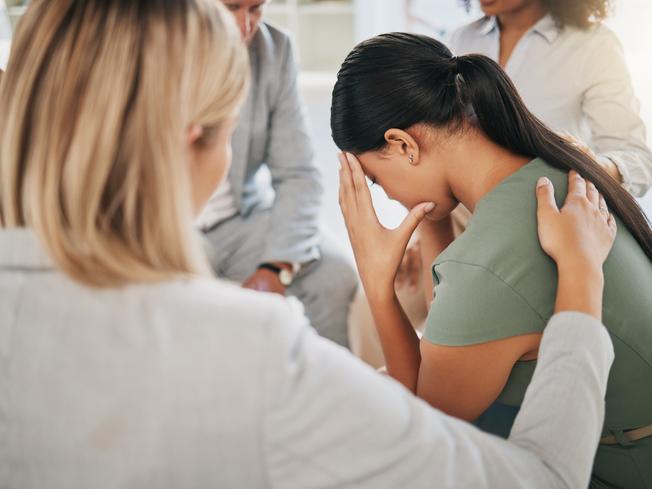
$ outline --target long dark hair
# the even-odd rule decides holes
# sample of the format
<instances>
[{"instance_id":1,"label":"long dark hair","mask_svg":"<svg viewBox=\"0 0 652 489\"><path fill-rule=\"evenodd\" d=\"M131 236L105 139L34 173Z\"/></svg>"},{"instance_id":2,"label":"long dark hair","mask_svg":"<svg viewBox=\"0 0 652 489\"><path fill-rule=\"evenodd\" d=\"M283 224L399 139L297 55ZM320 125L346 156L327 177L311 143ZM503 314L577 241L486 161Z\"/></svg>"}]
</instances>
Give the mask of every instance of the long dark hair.
<instances>
[{"instance_id":1,"label":"long dark hair","mask_svg":"<svg viewBox=\"0 0 652 489\"><path fill-rule=\"evenodd\" d=\"M587 29L594 25L603 21L611 13L612 4L612 0L541 0L543 5L550 13L558 27L562 28L568 26L577 27L581 29ZM469 11L471 4L471 0L461 0L461 2Z\"/></svg>"},{"instance_id":2,"label":"long dark hair","mask_svg":"<svg viewBox=\"0 0 652 489\"><path fill-rule=\"evenodd\" d=\"M605 198L612 212L617 215L631 232L648 257L652 260L652 232L648 221L635 199L616 182L594 159L571 142L549 129L527 109L511 81L497 63L482 55L453 56L445 45L426 36L403 33L392 33L378 36L357 45L342 64L333 92L331 112L332 138L341 150L357 154L381 149L385 146L384 133L391 128L407 129L419 123L455 130L471 119L492 141L516 154L534 158L539 157L550 165L566 172L574 170L593 183Z\"/></svg>"}]
</instances>

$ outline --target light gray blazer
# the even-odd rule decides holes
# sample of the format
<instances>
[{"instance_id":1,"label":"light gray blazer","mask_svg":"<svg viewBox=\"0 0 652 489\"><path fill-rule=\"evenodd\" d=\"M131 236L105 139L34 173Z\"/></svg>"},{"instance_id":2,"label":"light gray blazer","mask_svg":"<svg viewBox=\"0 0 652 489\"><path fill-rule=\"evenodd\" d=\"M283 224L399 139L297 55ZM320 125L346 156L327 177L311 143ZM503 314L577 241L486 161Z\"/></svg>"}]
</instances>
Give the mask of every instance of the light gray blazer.
<instances>
[{"instance_id":1,"label":"light gray blazer","mask_svg":"<svg viewBox=\"0 0 652 489\"><path fill-rule=\"evenodd\" d=\"M308 325L298 302L233 286L217 280L201 279L107 289L87 288L72 281L52 267L32 232L0 230L0 487L15 489L179 489L286 489L541 488L586 488L604 417L603 397L614 352L606 329L589 316L571 313L554 316L544 333L537 368L508 441L498 438L431 408L394 381L365 366L344 349L318 336Z\"/></svg>"},{"instance_id":2,"label":"light gray blazer","mask_svg":"<svg viewBox=\"0 0 652 489\"><path fill-rule=\"evenodd\" d=\"M249 95L242 109L240 122L233 136L233 163L228 177L241 214L246 216L256 208L272 208L272 213L267 240L261 262L271 261L306 262L318 257L318 222L322 192L321 178L314 161L313 148L298 90L297 69L290 40L286 34L268 24L262 23L249 48L252 76L252 82ZM267 166L271 174L271 185L267 180L256 177L263 166Z\"/></svg>"}]
</instances>

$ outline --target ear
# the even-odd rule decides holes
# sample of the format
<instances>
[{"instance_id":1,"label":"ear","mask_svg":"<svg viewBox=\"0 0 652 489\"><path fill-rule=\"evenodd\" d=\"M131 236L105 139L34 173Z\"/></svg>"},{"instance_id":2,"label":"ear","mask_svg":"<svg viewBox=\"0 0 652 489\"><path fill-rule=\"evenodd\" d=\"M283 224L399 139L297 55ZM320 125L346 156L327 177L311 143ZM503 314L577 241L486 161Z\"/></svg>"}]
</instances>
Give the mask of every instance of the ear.
<instances>
[{"instance_id":1,"label":"ear","mask_svg":"<svg viewBox=\"0 0 652 489\"><path fill-rule=\"evenodd\" d=\"M192 148L203 135L203 129L201 125L197 124L192 124L187 128L187 132L186 136L187 142L188 147Z\"/></svg>"},{"instance_id":2,"label":"ear","mask_svg":"<svg viewBox=\"0 0 652 489\"><path fill-rule=\"evenodd\" d=\"M408 132L400 129L393 128L386 131L384 135L387 146L384 151L388 157L395 157L404 160L412 165L417 165L419 161L420 152L418 143Z\"/></svg>"}]
</instances>

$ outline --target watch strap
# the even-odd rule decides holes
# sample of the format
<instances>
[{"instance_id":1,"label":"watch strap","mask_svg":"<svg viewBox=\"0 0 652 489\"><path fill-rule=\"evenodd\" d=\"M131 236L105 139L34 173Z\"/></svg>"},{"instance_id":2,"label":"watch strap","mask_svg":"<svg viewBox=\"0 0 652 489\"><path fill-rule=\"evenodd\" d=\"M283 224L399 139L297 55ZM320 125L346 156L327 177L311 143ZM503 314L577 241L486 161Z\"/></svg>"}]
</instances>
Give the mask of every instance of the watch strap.
<instances>
[{"instance_id":1,"label":"watch strap","mask_svg":"<svg viewBox=\"0 0 652 489\"><path fill-rule=\"evenodd\" d=\"M283 269L282 268L277 266L270 263L263 263L258 266L258 269L266 269L271 271L277 274L280 274Z\"/></svg>"}]
</instances>

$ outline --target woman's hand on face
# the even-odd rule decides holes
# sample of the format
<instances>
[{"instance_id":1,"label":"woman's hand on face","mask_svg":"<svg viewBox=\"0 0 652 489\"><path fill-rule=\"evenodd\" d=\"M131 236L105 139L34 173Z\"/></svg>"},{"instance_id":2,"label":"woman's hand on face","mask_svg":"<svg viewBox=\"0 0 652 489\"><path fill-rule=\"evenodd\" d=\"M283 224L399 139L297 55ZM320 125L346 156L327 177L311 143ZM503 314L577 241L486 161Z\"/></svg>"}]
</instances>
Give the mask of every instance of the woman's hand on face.
<instances>
[{"instance_id":1,"label":"woman's hand on face","mask_svg":"<svg viewBox=\"0 0 652 489\"><path fill-rule=\"evenodd\" d=\"M360 162L352 155L347 153L339 156L341 166L340 173L339 201L363 285L369 300L382 300L394 297L394 283L408 243L417 226L434 207L434 203L423 203L415 206L397 229L389 230L380 223L374 210L370 192Z\"/></svg>"},{"instance_id":2,"label":"woman's hand on face","mask_svg":"<svg viewBox=\"0 0 652 489\"><path fill-rule=\"evenodd\" d=\"M592 183L585 181L578 173L571 171L568 176L569 181L567 197L563 207L559 210L555 201L553 184L545 177L538 180L536 191L538 206L537 216L539 240L544 251L561 267L577 268L588 267L592 270L600 270L613 245L617 230L615 218L609 212L604 199Z\"/></svg>"}]
</instances>

